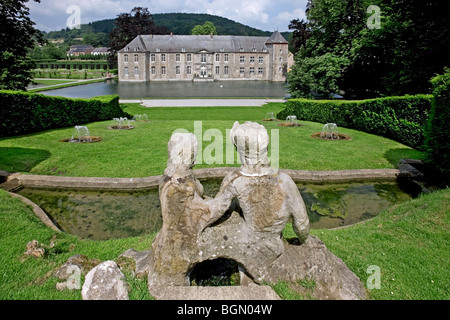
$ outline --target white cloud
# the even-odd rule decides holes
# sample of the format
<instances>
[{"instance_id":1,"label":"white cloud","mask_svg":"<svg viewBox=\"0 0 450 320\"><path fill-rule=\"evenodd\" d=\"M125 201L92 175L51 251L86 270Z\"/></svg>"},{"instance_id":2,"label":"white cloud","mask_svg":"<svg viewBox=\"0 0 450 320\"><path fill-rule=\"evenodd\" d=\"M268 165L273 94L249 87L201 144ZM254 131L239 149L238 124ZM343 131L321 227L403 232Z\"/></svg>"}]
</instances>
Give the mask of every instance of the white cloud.
<instances>
[{"instance_id":1,"label":"white cloud","mask_svg":"<svg viewBox=\"0 0 450 320\"><path fill-rule=\"evenodd\" d=\"M252 27L270 31L277 29L281 31L286 31L290 20L298 18L304 18L304 8L307 0L187 0L183 1L177 0L62 0L41 0L41 4L30 0L27 4L30 9L32 20L36 22L37 28L45 31L58 30L66 27L66 22L69 15L65 12L70 5L76 5L80 7L81 17L81 23L86 23L98 20L115 18L119 13L130 12L132 8L139 6L148 8L151 13L183 12L188 13L207 13L224 17Z\"/></svg>"}]
</instances>

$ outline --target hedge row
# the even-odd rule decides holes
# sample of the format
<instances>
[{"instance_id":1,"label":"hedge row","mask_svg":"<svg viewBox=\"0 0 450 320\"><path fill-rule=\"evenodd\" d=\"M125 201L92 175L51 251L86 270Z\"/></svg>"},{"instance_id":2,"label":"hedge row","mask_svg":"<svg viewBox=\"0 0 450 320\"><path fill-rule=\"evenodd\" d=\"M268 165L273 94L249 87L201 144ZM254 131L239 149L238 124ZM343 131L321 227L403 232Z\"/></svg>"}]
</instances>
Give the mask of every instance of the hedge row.
<instances>
[{"instance_id":1,"label":"hedge row","mask_svg":"<svg viewBox=\"0 0 450 320\"><path fill-rule=\"evenodd\" d=\"M448 68L445 73L432 79L433 91L433 98L428 125L425 131L425 151L427 156L427 160L433 163L435 166L447 179L450 178L450 71Z\"/></svg>"},{"instance_id":2,"label":"hedge row","mask_svg":"<svg viewBox=\"0 0 450 320\"><path fill-rule=\"evenodd\" d=\"M0 137L36 132L49 129L78 125L89 122L107 120L117 117L130 116L121 109L119 103L119 96L115 95L95 97L88 99L72 99L68 98L47 96L40 94L17 91L2 90L0 93Z\"/></svg>"},{"instance_id":3,"label":"hedge row","mask_svg":"<svg viewBox=\"0 0 450 320\"><path fill-rule=\"evenodd\" d=\"M335 123L339 126L350 128L372 133L392 139L417 149L421 149L424 142L424 130L427 124L428 114L431 107L432 95L417 95L415 96L391 97L357 101L333 100L321 100L291 99L286 104L286 108L276 116L280 119L284 119L289 115L296 115L299 120L309 121L323 123Z\"/></svg>"}]
</instances>

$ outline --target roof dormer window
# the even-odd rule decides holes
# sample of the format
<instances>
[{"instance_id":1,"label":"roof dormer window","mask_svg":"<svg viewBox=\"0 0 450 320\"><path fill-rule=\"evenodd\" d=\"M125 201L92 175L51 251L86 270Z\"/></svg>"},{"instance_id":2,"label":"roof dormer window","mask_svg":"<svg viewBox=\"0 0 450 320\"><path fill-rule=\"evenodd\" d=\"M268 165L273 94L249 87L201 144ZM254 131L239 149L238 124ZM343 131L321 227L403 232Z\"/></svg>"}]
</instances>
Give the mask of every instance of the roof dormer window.
<instances>
[{"instance_id":1,"label":"roof dormer window","mask_svg":"<svg viewBox=\"0 0 450 320\"><path fill-rule=\"evenodd\" d=\"M129 49L129 47L128 45L125 49L125 51L127 51L128 53Z\"/></svg>"}]
</instances>

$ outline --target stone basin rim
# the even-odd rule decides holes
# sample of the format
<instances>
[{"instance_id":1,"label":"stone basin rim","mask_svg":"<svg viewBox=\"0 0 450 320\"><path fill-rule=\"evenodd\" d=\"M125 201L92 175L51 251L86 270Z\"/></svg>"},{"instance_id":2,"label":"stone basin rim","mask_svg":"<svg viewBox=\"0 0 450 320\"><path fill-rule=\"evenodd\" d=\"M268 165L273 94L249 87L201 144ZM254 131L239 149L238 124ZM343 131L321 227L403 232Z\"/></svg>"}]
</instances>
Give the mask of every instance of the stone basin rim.
<instances>
[{"instance_id":1,"label":"stone basin rim","mask_svg":"<svg viewBox=\"0 0 450 320\"><path fill-rule=\"evenodd\" d=\"M79 190L107 190L118 191L145 190L158 188L162 175L132 178L85 177L54 176L46 175L33 175L16 173L9 177L7 181L16 180L16 189L25 187L30 188L55 188ZM295 183L338 183L353 182L376 181L397 181L398 178L411 176L409 172L398 169L365 169L349 170L327 171L316 171L300 170L280 169L279 172L286 173L292 178ZM229 172L240 170L240 167L217 167L215 168L210 168L194 170L194 176L199 179L223 179Z\"/></svg>"}]
</instances>

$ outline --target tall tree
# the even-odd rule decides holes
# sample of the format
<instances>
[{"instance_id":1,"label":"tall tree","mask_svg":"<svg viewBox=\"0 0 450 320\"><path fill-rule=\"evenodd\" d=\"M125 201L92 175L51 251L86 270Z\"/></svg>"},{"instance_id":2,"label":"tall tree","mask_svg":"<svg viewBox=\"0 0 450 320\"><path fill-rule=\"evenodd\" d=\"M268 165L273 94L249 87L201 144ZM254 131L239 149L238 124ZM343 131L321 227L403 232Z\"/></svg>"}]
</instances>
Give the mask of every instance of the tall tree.
<instances>
[{"instance_id":1,"label":"tall tree","mask_svg":"<svg viewBox=\"0 0 450 320\"><path fill-rule=\"evenodd\" d=\"M117 59L117 51L123 48L138 35L153 34L168 34L169 30L163 26L159 26L154 23L153 17L148 10L148 8L136 7L132 9L131 13L123 13L119 14L115 21L116 26L109 34L109 41L108 45L110 49L110 54L108 57L109 64L114 64Z\"/></svg>"},{"instance_id":2,"label":"tall tree","mask_svg":"<svg viewBox=\"0 0 450 320\"><path fill-rule=\"evenodd\" d=\"M288 27L290 30L294 30L292 34L291 49L294 54L298 52L300 48L305 46L307 40L310 36L310 32L307 27L307 23L303 20L295 19L291 21Z\"/></svg>"},{"instance_id":3,"label":"tall tree","mask_svg":"<svg viewBox=\"0 0 450 320\"><path fill-rule=\"evenodd\" d=\"M36 42L43 43L43 36L41 32L34 28L34 24L29 17L29 10L25 4L29 0L0 0L0 89L26 90L27 85L32 81L31 69L34 67L31 62L27 57L27 52L33 48ZM37 3L41 0L33 0Z\"/></svg>"},{"instance_id":4,"label":"tall tree","mask_svg":"<svg viewBox=\"0 0 450 320\"><path fill-rule=\"evenodd\" d=\"M288 77L288 83L292 97L311 97L312 92L322 95L327 96L333 93L341 93L341 85L343 74L351 62L352 44L365 24L365 12L367 7L365 3L369 0L350 0L346 1L336 0L309 0L306 11L308 22L304 28L308 34L295 58L295 63Z\"/></svg>"},{"instance_id":5,"label":"tall tree","mask_svg":"<svg viewBox=\"0 0 450 320\"><path fill-rule=\"evenodd\" d=\"M208 21L207 21L202 25L196 25L192 30L191 34L194 35L217 35L217 31L215 26L212 22Z\"/></svg>"}]
</instances>

